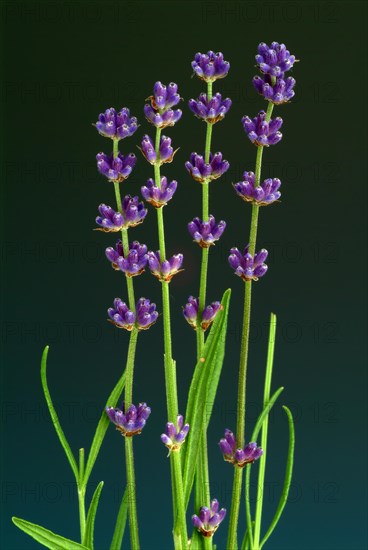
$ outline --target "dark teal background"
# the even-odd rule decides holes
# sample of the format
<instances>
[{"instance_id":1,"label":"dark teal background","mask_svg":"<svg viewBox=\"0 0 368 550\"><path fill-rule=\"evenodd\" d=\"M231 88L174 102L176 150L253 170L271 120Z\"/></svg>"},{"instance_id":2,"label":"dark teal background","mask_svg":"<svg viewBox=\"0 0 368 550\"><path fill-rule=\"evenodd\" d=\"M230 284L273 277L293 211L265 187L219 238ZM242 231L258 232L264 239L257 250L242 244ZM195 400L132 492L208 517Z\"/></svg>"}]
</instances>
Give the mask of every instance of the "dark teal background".
<instances>
[{"instance_id":1,"label":"dark teal background","mask_svg":"<svg viewBox=\"0 0 368 550\"><path fill-rule=\"evenodd\" d=\"M195 359L195 337L182 318L181 308L189 295L198 293L200 249L192 244L185 224L200 212L200 188L183 169L190 152L204 150L205 126L188 111L187 100L203 91L202 82L192 77L190 63L196 51L223 51L232 66L228 77L214 86L234 103L224 122L213 127L213 150L221 150L232 166L227 174L211 186L210 212L229 223L222 240L211 253L208 300L220 299L225 288L233 287L227 350L219 396L209 434L211 492L224 507L230 508L232 469L222 460L217 443L226 427L235 429L236 389L241 323L242 282L228 269L228 248L247 244L251 208L237 198L230 183L240 180L243 170L254 170L255 150L244 133L239 119L246 114L253 116L266 105L251 87L258 42L283 41L300 61L291 72L297 81L295 101L275 111L284 118L282 143L265 151L263 175L282 179L282 202L261 211L258 244L270 249L269 272L254 288L248 395L249 422L253 424L261 405L269 314L272 310L279 316L273 387L286 386L281 402L289 405L296 418L296 461L290 500L278 527L266 546L271 550L361 550L366 548L366 390L365 315L366 285L365 260L366 222L366 3L357 1L278 1L272 2L2 2L1 11L4 60L1 86L3 103L2 217L3 223L2 264L4 269L2 334L2 415L1 549L14 550L38 549L38 545L10 523L12 514L39 523L62 535L78 540L77 501L71 472L53 430L41 392L39 365L43 347L49 343L49 385L73 452L89 447L101 409L125 362L128 337L106 322L106 311L115 296L126 297L124 277L112 271L103 253L115 238L93 231L97 207L102 202L114 205L113 187L96 172L95 154L112 146L90 126L107 107L129 106L141 125L135 136L120 143L123 152L137 151L138 165L122 189L134 194L153 172L136 148L145 132L153 133L143 116L142 107L156 80L177 82L184 100L182 121L165 132L180 149L171 165L165 166L162 173L179 181L178 193L165 211L168 252L184 252L186 270L170 284L174 346L182 412ZM145 431L135 442L141 548L151 550L171 549L171 503L169 463L159 437L165 423L161 322L139 337L134 393L136 401L147 401L153 410ZM125 478L123 441L111 427L93 473L88 498L101 478L105 483L96 524L96 549L108 549ZM273 515L282 483L287 444L287 423L279 404L271 418L264 528ZM157 240L154 211L150 210L146 223L129 234L156 250ZM147 274L135 281L136 293L156 301L161 311L160 285ZM228 517L215 536L219 548L225 548Z\"/></svg>"}]
</instances>

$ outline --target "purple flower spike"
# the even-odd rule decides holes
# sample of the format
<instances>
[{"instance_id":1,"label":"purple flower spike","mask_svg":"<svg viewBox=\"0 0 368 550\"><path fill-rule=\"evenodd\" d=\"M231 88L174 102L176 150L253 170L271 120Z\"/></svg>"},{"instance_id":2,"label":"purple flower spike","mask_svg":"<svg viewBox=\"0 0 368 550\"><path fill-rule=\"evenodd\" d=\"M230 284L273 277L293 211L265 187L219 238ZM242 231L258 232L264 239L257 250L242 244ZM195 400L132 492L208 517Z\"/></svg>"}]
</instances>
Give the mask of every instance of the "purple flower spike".
<instances>
[{"instance_id":1,"label":"purple flower spike","mask_svg":"<svg viewBox=\"0 0 368 550\"><path fill-rule=\"evenodd\" d=\"M199 305L199 299L192 296L188 297L188 303L184 306L183 310L183 314L186 320L190 326L196 330L197 328L198 315ZM203 311L201 320L200 325L203 330L207 330L214 320L218 311L222 309L221 303L218 300L205 307Z\"/></svg>"},{"instance_id":2,"label":"purple flower spike","mask_svg":"<svg viewBox=\"0 0 368 550\"><path fill-rule=\"evenodd\" d=\"M151 412L151 410L146 403L139 403L138 408L133 404L125 411L125 404L123 403L121 411L119 408L107 407L106 412L109 418L115 425L117 430L125 437L129 437L140 434L145 425L148 418Z\"/></svg>"},{"instance_id":3,"label":"purple flower spike","mask_svg":"<svg viewBox=\"0 0 368 550\"><path fill-rule=\"evenodd\" d=\"M158 278L159 281L164 282L170 282L174 275L184 270L181 268L183 260L183 254L177 254L171 257L170 260L165 260L161 262L160 257L160 252L158 251L155 253L151 251L148 254L148 264L151 271L154 276Z\"/></svg>"},{"instance_id":4,"label":"purple flower spike","mask_svg":"<svg viewBox=\"0 0 368 550\"><path fill-rule=\"evenodd\" d=\"M219 52L208 51L207 54L199 53L195 54L194 60L191 64L195 74L203 81L210 82L226 77L230 68L230 63L224 60L223 54Z\"/></svg>"},{"instance_id":5,"label":"purple flower spike","mask_svg":"<svg viewBox=\"0 0 368 550\"><path fill-rule=\"evenodd\" d=\"M256 75L253 79L253 84L258 93L262 95L267 100L277 105L289 102L294 97L295 93L293 89L296 82L294 78L290 77L284 79L279 76L273 84L272 79L269 75L265 75L262 77Z\"/></svg>"},{"instance_id":6,"label":"purple flower spike","mask_svg":"<svg viewBox=\"0 0 368 550\"><path fill-rule=\"evenodd\" d=\"M282 77L285 72L291 69L296 61L295 56L290 54L285 45L273 41L269 47L266 43L260 43L258 47L258 54L255 58L258 65L262 73L268 74L275 77Z\"/></svg>"},{"instance_id":7,"label":"purple flower spike","mask_svg":"<svg viewBox=\"0 0 368 550\"><path fill-rule=\"evenodd\" d=\"M204 157L194 152L190 156L190 160L185 163L186 168L195 181L202 183L211 181L218 178L227 171L230 165L228 161L222 159L222 153L218 152L213 155L210 152L209 163L204 163Z\"/></svg>"},{"instance_id":8,"label":"purple flower spike","mask_svg":"<svg viewBox=\"0 0 368 550\"><path fill-rule=\"evenodd\" d=\"M108 309L108 314L110 318L109 322L113 323L117 328L121 328L130 331L134 328L135 322L135 316L133 312L129 310L128 305L119 298L115 298L114 303L114 307Z\"/></svg>"},{"instance_id":9,"label":"purple flower spike","mask_svg":"<svg viewBox=\"0 0 368 550\"><path fill-rule=\"evenodd\" d=\"M150 300L145 298L140 298L137 303L136 307L137 317L136 325L139 330L146 330L150 328L156 321L158 317L158 313L156 310L156 304L150 302Z\"/></svg>"},{"instance_id":10,"label":"purple flower spike","mask_svg":"<svg viewBox=\"0 0 368 550\"><path fill-rule=\"evenodd\" d=\"M165 136L161 136L160 142L159 153L158 159L156 154L154 144L151 138L147 135L145 135L142 140L140 149L142 153L148 162L153 165L157 163L159 165L172 162L174 156L178 149L174 151L171 145L171 139Z\"/></svg>"},{"instance_id":11,"label":"purple flower spike","mask_svg":"<svg viewBox=\"0 0 368 550\"><path fill-rule=\"evenodd\" d=\"M130 117L130 112L128 108L123 108L117 114L114 108L110 108L99 115L99 120L96 122L95 127L102 136L118 140L128 137L134 134L138 127L137 121L136 117Z\"/></svg>"},{"instance_id":12,"label":"purple flower spike","mask_svg":"<svg viewBox=\"0 0 368 550\"><path fill-rule=\"evenodd\" d=\"M97 163L97 167L99 172L106 177L109 181L118 183L123 181L128 178L132 171L136 163L136 156L132 153L125 156L119 153L115 159L112 154L109 156L104 153L100 153L96 155Z\"/></svg>"},{"instance_id":13,"label":"purple flower spike","mask_svg":"<svg viewBox=\"0 0 368 550\"><path fill-rule=\"evenodd\" d=\"M246 202L254 202L259 206L266 206L274 202L279 200L281 196L281 192L278 191L281 185L281 181L277 178L268 178L260 185L255 187L255 176L253 172L244 172L243 176L244 180L240 182L233 184L233 186L238 195Z\"/></svg>"},{"instance_id":14,"label":"purple flower spike","mask_svg":"<svg viewBox=\"0 0 368 550\"><path fill-rule=\"evenodd\" d=\"M229 263L231 267L235 270L235 274L242 278L242 280L247 281L255 280L256 281L267 272L268 266L264 262L267 258L268 254L268 250L262 249L253 258L249 251L249 245L247 245L244 250L243 254L235 247L230 250Z\"/></svg>"},{"instance_id":15,"label":"purple flower spike","mask_svg":"<svg viewBox=\"0 0 368 550\"><path fill-rule=\"evenodd\" d=\"M174 126L175 123L180 119L182 115L182 111L180 109L172 110L174 109L169 109L165 111L161 114L160 112L156 112L148 103L144 107L144 112L147 119L152 124L157 128L165 128L169 126Z\"/></svg>"},{"instance_id":16,"label":"purple flower spike","mask_svg":"<svg viewBox=\"0 0 368 550\"><path fill-rule=\"evenodd\" d=\"M109 247L105 251L107 259L111 262L114 269L123 271L127 277L137 276L143 273L148 260L147 249L147 245L141 245L138 241L134 241L129 245L129 254L125 257L121 240L118 240L116 244L115 248Z\"/></svg>"},{"instance_id":17,"label":"purple flower spike","mask_svg":"<svg viewBox=\"0 0 368 550\"><path fill-rule=\"evenodd\" d=\"M234 455L236 448L236 439L233 432L226 428L224 438L220 440L219 445L225 461L232 463L234 462Z\"/></svg>"},{"instance_id":18,"label":"purple flower spike","mask_svg":"<svg viewBox=\"0 0 368 550\"><path fill-rule=\"evenodd\" d=\"M263 454L262 448L257 446L255 442L248 443L243 449L236 449L236 439L233 433L228 429L226 429L224 438L220 440L219 444L224 460L231 463L235 466L242 468L247 464L253 463L256 460Z\"/></svg>"},{"instance_id":19,"label":"purple flower spike","mask_svg":"<svg viewBox=\"0 0 368 550\"><path fill-rule=\"evenodd\" d=\"M222 235L226 227L226 221L221 221L216 223L214 216L210 215L209 216L208 222L204 222L197 217L193 219L193 221L188 224L188 229L190 234L195 242L202 248L207 248L214 244Z\"/></svg>"},{"instance_id":20,"label":"purple flower spike","mask_svg":"<svg viewBox=\"0 0 368 550\"><path fill-rule=\"evenodd\" d=\"M184 419L182 415L177 415L177 425L169 421L166 425L166 429L165 433L161 435L161 439L164 444L169 450L170 452L175 451L179 451L189 431L189 424L184 424Z\"/></svg>"},{"instance_id":21,"label":"purple flower spike","mask_svg":"<svg viewBox=\"0 0 368 550\"><path fill-rule=\"evenodd\" d=\"M102 227L95 229L97 230L107 232L117 232L121 230L124 226L124 219L121 213L114 211L111 207L104 204L100 204L98 208L100 216L96 217L96 223Z\"/></svg>"},{"instance_id":22,"label":"purple flower spike","mask_svg":"<svg viewBox=\"0 0 368 550\"><path fill-rule=\"evenodd\" d=\"M174 83L170 83L167 87L158 81L154 86L154 94L148 98L152 105L146 104L144 107L144 112L147 119L150 122L157 128L163 128L174 125L182 116L182 111L179 109L173 110L172 107L176 105L181 99L178 93L178 86Z\"/></svg>"},{"instance_id":23,"label":"purple flower spike","mask_svg":"<svg viewBox=\"0 0 368 550\"><path fill-rule=\"evenodd\" d=\"M223 100L221 94L217 93L208 101L206 93L201 93L198 100L190 99L188 103L189 107L196 116L201 119L209 123L213 124L223 119L230 108L232 103L231 99L227 98Z\"/></svg>"},{"instance_id":24,"label":"purple flower spike","mask_svg":"<svg viewBox=\"0 0 368 550\"><path fill-rule=\"evenodd\" d=\"M156 186L154 180L151 178L147 180L146 186L141 186L141 192L143 197L146 201L150 203L156 208L160 208L166 205L168 201L172 198L177 188L177 181L173 180L169 184L166 177L162 177L160 187Z\"/></svg>"},{"instance_id":25,"label":"purple flower spike","mask_svg":"<svg viewBox=\"0 0 368 550\"><path fill-rule=\"evenodd\" d=\"M266 122L266 114L264 111L260 111L256 117L252 119L247 116L242 117L242 122L244 129L252 143L258 146L267 146L277 144L282 138L282 133L278 131L282 127L283 120L279 117L272 119L268 122Z\"/></svg>"},{"instance_id":26,"label":"purple flower spike","mask_svg":"<svg viewBox=\"0 0 368 550\"><path fill-rule=\"evenodd\" d=\"M219 504L217 499L213 499L210 504L210 508L205 507L201 507L199 512L199 516L195 515L192 516L192 522L195 528L205 537L212 537L215 532L226 515L226 509L223 508L219 511Z\"/></svg>"}]
</instances>

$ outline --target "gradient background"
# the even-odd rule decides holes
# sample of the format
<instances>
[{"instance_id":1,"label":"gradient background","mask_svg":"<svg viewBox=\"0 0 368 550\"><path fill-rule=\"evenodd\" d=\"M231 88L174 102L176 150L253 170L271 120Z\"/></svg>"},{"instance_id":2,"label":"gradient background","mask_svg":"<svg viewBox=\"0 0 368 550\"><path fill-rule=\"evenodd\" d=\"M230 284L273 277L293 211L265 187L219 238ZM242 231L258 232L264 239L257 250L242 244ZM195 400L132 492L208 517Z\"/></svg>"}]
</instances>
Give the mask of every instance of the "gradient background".
<instances>
[{"instance_id":1,"label":"gradient background","mask_svg":"<svg viewBox=\"0 0 368 550\"><path fill-rule=\"evenodd\" d=\"M292 71L297 81L295 101L275 110L284 120L282 143L265 151L263 175L281 178L282 203L261 211L258 244L270 249L269 274L254 287L252 342L249 371L249 421L254 422L261 404L269 313L277 312L279 321L273 389L285 384L284 396L272 415L265 501L265 523L273 516L283 479L288 427L280 404L287 403L295 415L297 439L295 469L290 500L278 527L267 546L270 550L356 550L366 548L365 445L366 394L365 329L366 274L363 259L365 249L366 163L366 3L355 1L302 2L277 0L273 2L2 2L1 21L6 51L2 84L5 154L1 168L4 194L2 264L5 269L1 416L3 424L1 503L1 549L22 550L40 547L10 523L12 514L40 524L77 541L78 537L77 501L71 472L53 430L43 398L39 376L39 362L44 345L49 344L49 385L73 452L90 445L100 411L125 362L128 335L106 323L106 311L115 296L125 297L125 281L107 263L103 250L114 242L114 237L92 231L99 202L114 204L112 187L96 172L95 153L110 150L110 142L98 135L91 125L107 106L129 106L142 125L134 137L121 143L123 152L135 151L144 133L152 132L141 111L155 80L178 82L184 100L182 121L166 132L180 148L172 165L165 166L162 173L180 182L176 197L165 211L168 252L184 252L186 270L171 283L174 353L177 360L181 410L184 406L195 357L195 337L182 318L181 307L198 288L200 252L187 235L186 223L200 212L200 188L189 176L183 166L191 151L204 149L205 126L190 114L185 102L204 90L202 83L191 75L190 61L196 51L221 50L232 64L229 76L214 88L234 100L226 120L214 127L213 150L221 150L232 166L227 174L211 186L210 212L229 223L222 240L211 253L208 300L219 299L226 288L233 287L227 350L219 396L209 434L211 492L226 508L230 506L232 469L222 461L217 444L225 427L235 428L235 404L243 287L226 264L229 247L246 245L251 209L236 197L231 185L246 170L254 170L255 150L244 134L239 120L245 113L254 116L265 104L252 88L257 43L281 41L301 60ZM165 423L162 358L162 326L161 322L139 338L134 394L136 401L147 400L153 411L144 434L135 441L142 549L171 549L171 508L168 459L159 438ZM96 526L96 548L108 549L125 478L124 451L121 439L110 428L90 482L89 498L98 481L105 480ZM157 249L155 216L152 210L145 223L129 235ZM136 194L153 170L141 157L124 190ZM161 303L159 285L147 274L136 280L136 293ZM228 518L215 536L219 548L225 548Z\"/></svg>"}]
</instances>

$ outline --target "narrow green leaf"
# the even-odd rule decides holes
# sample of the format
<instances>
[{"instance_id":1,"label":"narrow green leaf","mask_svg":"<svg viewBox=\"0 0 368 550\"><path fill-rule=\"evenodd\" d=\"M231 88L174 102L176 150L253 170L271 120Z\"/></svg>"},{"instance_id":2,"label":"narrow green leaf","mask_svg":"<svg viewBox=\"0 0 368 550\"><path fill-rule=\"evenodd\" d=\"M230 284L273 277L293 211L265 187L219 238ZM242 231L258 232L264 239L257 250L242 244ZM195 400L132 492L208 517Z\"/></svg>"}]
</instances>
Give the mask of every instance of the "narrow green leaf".
<instances>
[{"instance_id":1,"label":"narrow green leaf","mask_svg":"<svg viewBox=\"0 0 368 550\"><path fill-rule=\"evenodd\" d=\"M117 517L113 536L110 548L110 550L120 550L121 548L123 538L125 530L128 512L128 488L126 488L124 492Z\"/></svg>"},{"instance_id":2,"label":"narrow green leaf","mask_svg":"<svg viewBox=\"0 0 368 550\"><path fill-rule=\"evenodd\" d=\"M115 407L124 388L125 384L125 369L124 371L108 398L95 432L88 457L87 463L85 469L83 484L84 488L86 486L96 460L110 422L106 413L105 410L107 406Z\"/></svg>"},{"instance_id":3,"label":"narrow green leaf","mask_svg":"<svg viewBox=\"0 0 368 550\"><path fill-rule=\"evenodd\" d=\"M194 529L192 533L191 538L190 550L203 550L203 536L199 533L197 529Z\"/></svg>"},{"instance_id":4,"label":"narrow green leaf","mask_svg":"<svg viewBox=\"0 0 368 550\"><path fill-rule=\"evenodd\" d=\"M295 443L295 432L293 418L292 414L288 407L283 406L288 418L289 434L289 443L287 461L284 482L282 493L273 519L269 527L260 544L261 549L270 536L275 528L281 516L287 501L292 477L294 455Z\"/></svg>"},{"instance_id":5,"label":"narrow green leaf","mask_svg":"<svg viewBox=\"0 0 368 550\"><path fill-rule=\"evenodd\" d=\"M190 425L190 430L186 444L182 447L183 479L185 507L188 504L195 474L198 451L198 447L202 433L202 429L206 407L210 394L212 407L215 396L212 390L212 384L217 386L218 379L221 371L224 354L229 302L231 291L227 290L224 294L222 301L223 309L217 315L203 350L203 357L197 362L189 392L185 419Z\"/></svg>"},{"instance_id":6,"label":"narrow green leaf","mask_svg":"<svg viewBox=\"0 0 368 550\"><path fill-rule=\"evenodd\" d=\"M89 550L88 547L56 534L38 525L19 518L13 517L12 520L15 525L38 542L51 550Z\"/></svg>"},{"instance_id":7,"label":"narrow green leaf","mask_svg":"<svg viewBox=\"0 0 368 550\"><path fill-rule=\"evenodd\" d=\"M277 399L284 389L284 387L280 387L271 397L267 405L266 405L258 418L251 437L251 441L256 441L264 420L269 413Z\"/></svg>"},{"instance_id":8,"label":"narrow green leaf","mask_svg":"<svg viewBox=\"0 0 368 550\"><path fill-rule=\"evenodd\" d=\"M250 546L250 543L249 530L247 529L244 536L241 547L241 550L249 550ZM254 526L254 522L252 522L252 529Z\"/></svg>"},{"instance_id":9,"label":"narrow green leaf","mask_svg":"<svg viewBox=\"0 0 368 550\"><path fill-rule=\"evenodd\" d=\"M95 518L99 501L99 500L104 483L102 480L98 485L93 495L89 508L87 516L86 527L84 536L83 540L83 544L92 550L93 550L94 546L94 530Z\"/></svg>"},{"instance_id":10,"label":"narrow green leaf","mask_svg":"<svg viewBox=\"0 0 368 550\"><path fill-rule=\"evenodd\" d=\"M67 440L63 431L55 409L52 401L47 382L47 359L49 348L49 346L46 346L43 352L41 363L41 380L44 393L45 397L52 421L61 444L64 450L67 457L76 480L78 482L79 475L78 468L75 458Z\"/></svg>"}]
</instances>

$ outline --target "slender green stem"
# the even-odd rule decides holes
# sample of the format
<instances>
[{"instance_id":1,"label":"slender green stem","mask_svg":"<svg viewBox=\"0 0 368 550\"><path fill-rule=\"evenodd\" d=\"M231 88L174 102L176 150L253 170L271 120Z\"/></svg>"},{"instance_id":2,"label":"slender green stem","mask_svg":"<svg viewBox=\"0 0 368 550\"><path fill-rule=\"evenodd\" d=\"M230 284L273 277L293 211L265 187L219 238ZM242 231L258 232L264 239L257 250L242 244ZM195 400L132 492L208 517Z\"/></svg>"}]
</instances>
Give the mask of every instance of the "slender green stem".
<instances>
[{"instance_id":1,"label":"slender green stem","mask_svg":"<svg viewBox=\"0 0 368 550\"><path fill-rule=\"evenodd\" d=\"M134 328L130 334L129 346L128 351L126 367L125 397L125 407L127 410L132 403L134 370L135 356L136 349L138 336L138 330Z\"/></svg>"},{"instance_id":2,"label":"slender green stem","mask_svg":"<svg viewBox=\"0 0 368 550\"><path fill-rule=\"evenodd\" d=\"M171 461L173 468L174 479L176 491L176 503L178 514L178 521L176 529L180 532L180 536L181 542L179 546L177 544L177 550L183 550L187 548L188 544L188 539L186 521L185 509L184 494L182 474L181 461L180 451L175 451L171 453ZM179 542L177 534L175 540Z\"/></svg>"},{"instance_id":3,"label":"slender green stem","mask_svg":"<svg viewBox=\"0 0 368 550\"><path fill-rule=\"evenodd\" d=\"M234 498L241 495L242 475L243 470L238 467L234 467L234 473L233 488L231 506L229 525L228 537L227 546L228 549L237 550L238 546L237 539L237 526L239 514L240 502L240 498Z\"/></svg>"},{"instance_id":4,"label":"slender green stem","mask_svg":"<svg viewBox=\"0 0 368 550\"><path fill-rule=\"evenodd\" d=\"M254 538L254 550L260 550L260 536L262 513L263 504L264 484L266 464L268 426L269 416L267 415L262 425L261 446L263 450L263 454L259 461L258 485L255 515ZM263 406L266 407L269 401L270 397L271 384L273 364L276 329L276 316L271 313L270 328L268 346L267 360L265 380Z\"/></svg>"},{"instance_id":5,"label":"slender green stem","mask_svg":"<svg viewBox=\"0 0 368 550\"><path fill-rule=\"evenodd\" d=\"M167 401L167 408L169 420L175 423L178 413L178 405L177 388L175 363L172 357L171 323L169 288L169 283L165 282L162 282L163 313L164 321L164 337L165 359L164 363L165 369L165 377Z\"/></svg>"},{"instance_id":6,"label":"slender green stem","mask_svg":"<svg viewBox=\"0 0 368 550\"><path fill-rule=\"evenodd\" d=\"M126 463L126 472L128 492L129 520L131 546L132 550L139 550L140 548L138 529L138 524L136 500L136 489L134 465L133 438L131 437L125 437Z\"/></svg>"},{"instance_id":7,"label":"slender green stem","mask_svg":"<svg viewBox=\"0 0 368 550\"><path fill-rule=\"evenodd\" d=\"M85 533L86 523L85 500L85 495L86 489L83 483L85 462L84 447L79 450L79 463L78 498L79 510L80 528L81 542L83 542Z\"/></svg>"},{"instance_id":8,"label":"slender green stem","mask_svg":"<svg viewBox=\"0 0 368 550\"><path fill-rule=\"evenodd\" d=\"M250 495L250 476L252 464L248 464L246 467L245 494L245 498L246 518L248 535L249 541L249 545L251 550L253 549L253 531L254 523L251 518Z\"/></svg>"}]
</instances>

